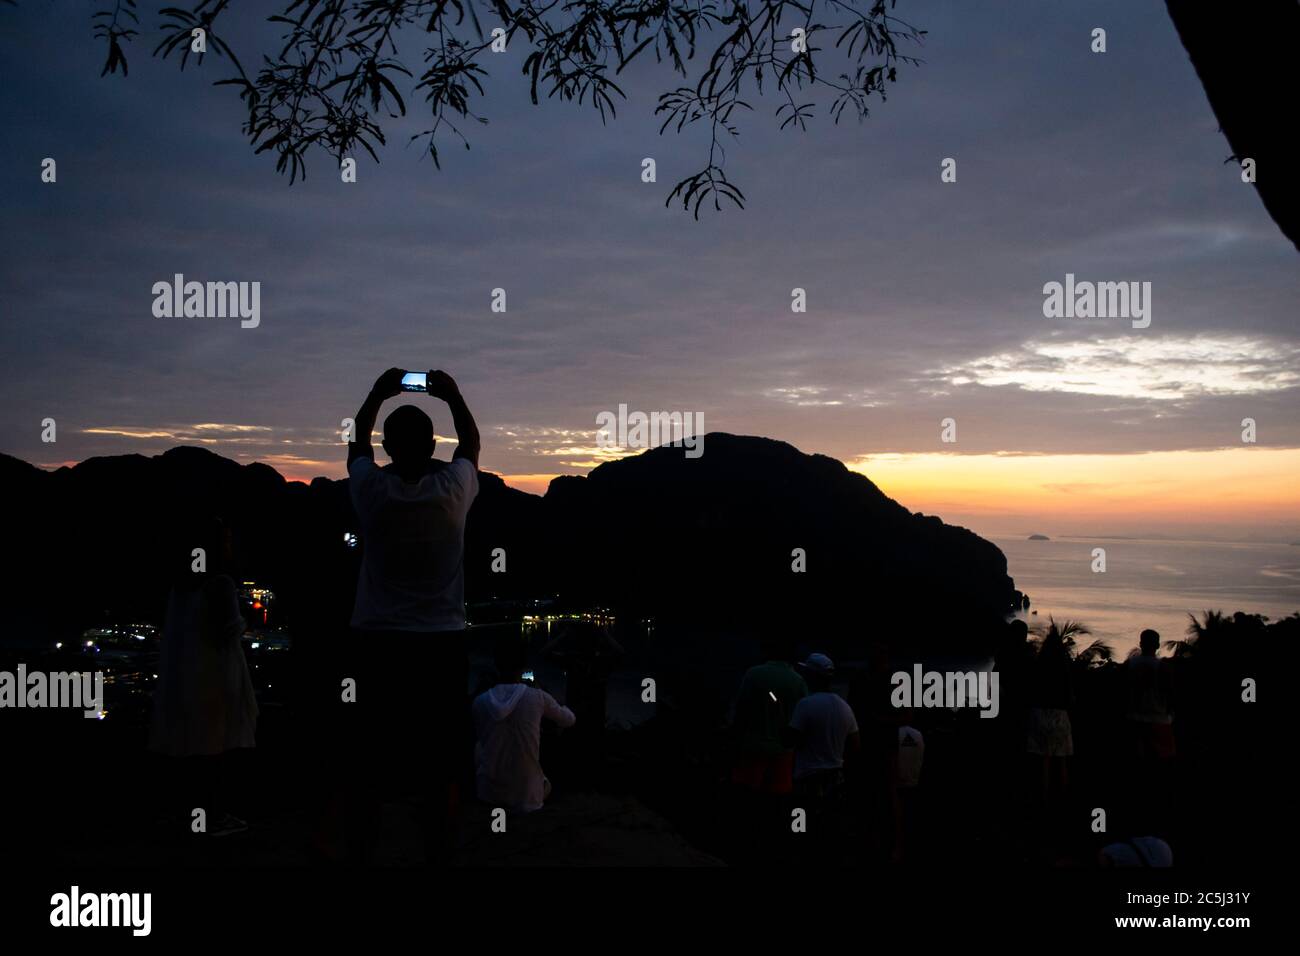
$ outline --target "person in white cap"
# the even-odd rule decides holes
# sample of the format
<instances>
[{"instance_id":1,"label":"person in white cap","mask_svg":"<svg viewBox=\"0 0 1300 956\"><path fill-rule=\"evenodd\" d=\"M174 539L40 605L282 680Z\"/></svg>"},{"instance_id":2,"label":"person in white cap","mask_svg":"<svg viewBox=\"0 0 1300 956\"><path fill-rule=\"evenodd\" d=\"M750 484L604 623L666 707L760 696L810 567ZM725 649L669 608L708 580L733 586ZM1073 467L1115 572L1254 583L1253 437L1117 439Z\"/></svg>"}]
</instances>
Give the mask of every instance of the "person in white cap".
<instances>
[{"instance_id":1,"label":"person in white cap","mask_svg":"<svg viewBox=\"0 0 1300 956\"><path fill-rule=\"evenodd\" d=\"M860 749L859 729L852 710L848 703L829 688L835 671L833 662L826 654L814 653L798 666L805 676L810 693L798 702L791 717L790 726L795 745L794 779L797 791L826 796L838 791L843 781L842 771L846 754L855 755Z\"/></svg>"}]
</instances>

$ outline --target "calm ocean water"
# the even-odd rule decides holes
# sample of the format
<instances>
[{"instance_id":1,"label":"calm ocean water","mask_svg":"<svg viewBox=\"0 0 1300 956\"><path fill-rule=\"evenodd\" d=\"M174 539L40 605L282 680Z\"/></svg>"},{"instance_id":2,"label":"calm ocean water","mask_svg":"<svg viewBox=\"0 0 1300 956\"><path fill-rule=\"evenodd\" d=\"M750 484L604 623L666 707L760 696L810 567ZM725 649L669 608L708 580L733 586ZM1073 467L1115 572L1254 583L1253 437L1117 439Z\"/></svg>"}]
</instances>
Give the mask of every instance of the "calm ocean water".
<instances>
[{"instance_id":1,"label":"calm ocean water","mask_svg":"<svg viewBox=\"0 0 1300 956\"><path fill-rule=\"evenodd\" d=\"M1025 618L1033 626L1051 616L1080 621L1090 628L1093 637L1107 640L1123 653L1137 644L1139 631L1152 626L1166 639L1185 637L1189 611L1199 615L1207 609L1264 614L1274 620L1300 610L1300 546L1202 541L1064 537L1047 541L997 537L991 539L1003 550L1017 587L1030 595L1033 614ZM1095 574L1091 569L1093 548L1105 548L1107 572Z\"/></svg>"}]
</instances>

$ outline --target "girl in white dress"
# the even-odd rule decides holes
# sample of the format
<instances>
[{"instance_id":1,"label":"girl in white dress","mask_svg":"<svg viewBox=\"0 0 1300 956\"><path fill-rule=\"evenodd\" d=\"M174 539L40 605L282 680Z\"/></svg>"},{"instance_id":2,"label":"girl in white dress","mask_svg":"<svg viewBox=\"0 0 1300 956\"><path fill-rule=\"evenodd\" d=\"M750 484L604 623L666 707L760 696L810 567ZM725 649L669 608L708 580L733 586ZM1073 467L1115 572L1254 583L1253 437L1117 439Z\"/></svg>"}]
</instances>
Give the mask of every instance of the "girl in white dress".
<instances>
[{"instance_id":1,"label":"girl in white dress","mask_svg":"<svg viewBox=\"0 0 1300 956\"><path fill-rule=\"evenodd\" d=\"M230 563L232 544L230 529L215 518L188 534L179 535L173 547L179 561L184 558L183 570L175 576L168 604L161 650L159 682L155 689L149 748L168 757L185 758L196 784L194 798L207 814L208 833L226 833L246 829L246 825L212 805L219 800L216 792L223 770L218 755L255 746L255 730L258 711L253 684L241 644L245 626L233 580L221 571ZM194 571L193 548L204 548L204 571Z\"/></svg>"}]
</instances>

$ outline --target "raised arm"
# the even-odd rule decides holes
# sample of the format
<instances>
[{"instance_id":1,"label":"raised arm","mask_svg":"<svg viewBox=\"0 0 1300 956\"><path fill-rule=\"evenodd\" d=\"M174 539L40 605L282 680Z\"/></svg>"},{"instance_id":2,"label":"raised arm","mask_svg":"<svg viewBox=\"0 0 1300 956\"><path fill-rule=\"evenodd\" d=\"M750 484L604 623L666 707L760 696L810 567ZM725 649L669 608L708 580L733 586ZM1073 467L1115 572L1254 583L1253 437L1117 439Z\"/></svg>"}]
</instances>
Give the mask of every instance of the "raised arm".
<instances>
[{"instance_id":1,"label":"raised arm","mask_svg":"<svg viewBox=\"0 0 1300 956\"><path fill-rule=\"evenodd\" d=\"M354 420L354 436L348 447L348 466L357 458L374 458L372 443L372 436L379 409L384 401L399 394L404 370L397 368L390 368L379 377L361 406Z\"/></svg>"},{"instance_id":2,"label":"raised arm","mask_svg":"<svg viewBox=\"0 0 1300 956\"><path fill-rule=\"evenodd\" d=\"M432 370L428 372L427 389L429 394L446 402L451 412L454 427L458 441L458 445L453 454L453 459L460 458L468 459L477 469L480 455L480 435L476 424L455 382L450 375L443 371Z\"/></svg>"}]
</instances>

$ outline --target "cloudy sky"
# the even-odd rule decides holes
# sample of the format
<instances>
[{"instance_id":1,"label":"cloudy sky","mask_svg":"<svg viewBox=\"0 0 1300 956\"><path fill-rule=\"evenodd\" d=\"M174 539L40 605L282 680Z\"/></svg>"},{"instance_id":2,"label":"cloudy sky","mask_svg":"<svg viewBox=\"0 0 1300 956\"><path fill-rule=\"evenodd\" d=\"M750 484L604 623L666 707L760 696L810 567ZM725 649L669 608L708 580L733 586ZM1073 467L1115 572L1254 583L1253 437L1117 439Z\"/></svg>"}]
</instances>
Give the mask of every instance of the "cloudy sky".
<instances>
[{"instance_id":1,"label":"cloudy sky","mask_svg":"<svg viewBox=\"0 0 1300 956\"><path fill-rule=\"evenodd\" d=\"M239 460L268 462L293 479L344 473L339 427L384 367L445 368L457 378L484 431L483 467L537 492L553 474L587 472L598 460L596 414L618 408L701 412L707 429L769 436L846 461L907 505L995 534L1034 530L1300 537L1300 346L1297 256L1227 158L1230 151L1161 2L900 2L897 12L929 34L867 121L832 125L823 110L806 133L778 130L775 98L755 99L727 153L727 174L746 191L748 208L693 218L663 204L674 181L704 165L703 131L659 135L655 98L679 81L649 60L621 80L628 97L610 124L577 104L530 105L519 70L524 44L495 57L470 152L447 146L441 172L405 141L428 124L418 94L406 97L412 115L391 124L379 166L363 157L357 184L342 184L329 156L315 155L306 181L292 186L240 136L243 111L217 58L185 71L151 58L158 18L146 11L127 77L98 75L104 58L83 3L26 1L0 11L3 232L0 236L0 349L7 411L0 424L0 450L48 467L86 458L199 443ZM178 272L190 279L261 282L261 326L242 330L236 320L155 318L151 287ZM1136 330L1127 319L1044 318L1042 286L1070 273L1082 280L1151 282L1151 327ZM230 36L250 46L277 32L250 15ZM42 158L57 159L58 183L40 183ZM1090 52L1092 28L1107 29L1107 53ZM957 183L940 182L940 161L957 159ZM641 182L642 158L656 158L658 183ZM400 47L417 65L424 43L412 35ZM807 290L807 313L791 312L792 288ZM1257 421L1258 443L1241 443L1244 417ZM41 421L57 420L57 443L41 443ZM941 442L942 419L956 419L956 443ZM507 290L507 312L489 308L496 287ZM440 435L451 428L444 408L433 408Z\"/></svg>"}]
</instances>

